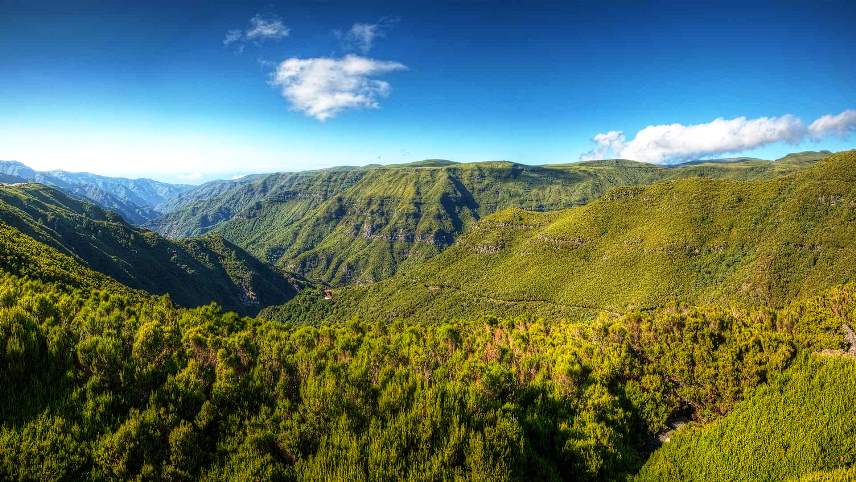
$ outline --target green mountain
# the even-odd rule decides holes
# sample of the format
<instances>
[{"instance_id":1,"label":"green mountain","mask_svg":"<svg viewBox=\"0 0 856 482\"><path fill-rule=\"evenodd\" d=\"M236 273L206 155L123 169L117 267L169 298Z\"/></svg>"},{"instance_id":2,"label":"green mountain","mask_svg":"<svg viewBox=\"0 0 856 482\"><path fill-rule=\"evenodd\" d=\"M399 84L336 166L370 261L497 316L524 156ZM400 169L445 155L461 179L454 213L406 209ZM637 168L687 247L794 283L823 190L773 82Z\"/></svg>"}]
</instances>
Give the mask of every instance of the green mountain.
<instances>
[{"instance_id":1,"label":"green mountain","mask_svg":"<svg viewBox=\"0 0 856 482\"><path fill-rule=\"evenodd\" d=\"M346 168L256 176L231 182L220 182L202 186L179 196L164 209L169 213L146 225L167 236L177 238L214 232L261 258L308 277L334 284L374 282L392 275L400 268L420 264L450 246L460 234L482 217L510 207L536 211L547 211L586 204L616 186L649 184L664 179L688 177L716 177L742 179L770 178L805 167L787 159L773 162L757 160L724 163L720 162L664 167L623 160L594 161L561 165L529 166L503 162L460 164L438 159L403 165ZM829 153L804 153L803 158L817 160Z\"/></svg>"},{"instance_id":2,"label":"green mountain","mask_svg":"<svg viewBox=\"0 0 856 482\"><path fill-rule=\"evenodd\" d=\"M254 313L263 306L285 302L295 294L294 280L282 272L264 264L237 247L217 236L171 241L152 232L136 228L125 222L119 215L82 200L68 196L60 191L40 184L0 185L0 220L5 224L78 260L94 270L105 274L129 286L157 294L169 294L178 303L185 306L196 306L216 301L226 308L244 313Z\"/></svg>"},{"instance_id":3,"label":"green mountain","mask_svg":"<svg viewBox=\"0 0 856 482\"><path fill-rule=\"evenodd\" d=\"M374 285L336 289L333 303L323 303L316 309L292 306L266 312L265 316L291 318L290 309L340 316L355 312L366 317L440 319L484 313L513 314L531 313L585 319L601 311L623 312L628 309L658 307L670 302L729 302L778 306L792 299L814 294L834 285L856 279L856 151L842 152L792 174L765 180L745 181L696 177L614 189L587 205L558 211L536 212L513 209L491 215L471 227L452 247L430 260ZM293 302L312 305L309 293Z\"/></svg>"},{"instance_id":4,"label":"green mountain","mask_svg":"<svg viewBox=\"0 0 856 482\"><path fill-rule=\"evenodd\" d=\"M131 179L100 176L88 173L75 173L58 170L52 171L36 171L19 162L11 161L0 161L0 175L11 176L14 180L4 180L0 176L0 182L34 182L49 185L60 189L67 193L86 198L104 208L117 212L130 223L138 225L161 215L161 205L193 187L189 185L174 185L146 179Z\"/></svg>"}]
</instances>

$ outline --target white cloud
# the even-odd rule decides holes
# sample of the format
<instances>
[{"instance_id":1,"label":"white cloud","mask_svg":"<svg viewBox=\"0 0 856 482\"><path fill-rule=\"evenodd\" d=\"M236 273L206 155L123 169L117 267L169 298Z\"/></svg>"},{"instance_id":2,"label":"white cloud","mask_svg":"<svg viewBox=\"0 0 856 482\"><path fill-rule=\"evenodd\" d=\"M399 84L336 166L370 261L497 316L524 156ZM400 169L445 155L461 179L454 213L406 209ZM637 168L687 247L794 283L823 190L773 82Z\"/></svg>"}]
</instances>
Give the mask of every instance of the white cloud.
<instances>
[{"instance_id":1,"label":"white cloud","mask_svg":"<svg viewBox=\"0 0 856 482\"><path fill-rule=\"evenodd\" d=\"M825 115L813 121L809 127L809 131L812 137L819 138L829 135L836 135L843 138L856 129L856 110L850 109L842 112L836 115Z\"/></svg>"},{"instance_id":2,"label":"white cloud","mask_svg":"<svg viewBox=\"0 0 856 482\"><path fill-rule=\"evenodd\" d=\"M345 49L358 51L366 55L372 48L376 39L386 37L386 31L392 26L400 20L396 17L384 17L376 23L354 23L349 30L343 33L340 31L334 31L336 36L341 38Z\"/></svg>"},{"instance_id":3,"label":"white cloud","mask_svg":"<svg viewBox=\"0 0 856 482\"><path fill-rule=\"evenodd\" d=\"M580 160L594 160L607 158L611 152L618 152L625 142L625 138L622 132L618 131L611 131L595 135L592 139L597 145L593 150L583 154L580 156Z\"/></svg>"},{"instance_id":4,"label":"white cloud","mask_svg":"<svg viewBox=\"0 0 856 482\"><path fill-rule=\"evenodd\" d=\"M245 42L253 41L258 42L265 40L278 40L287 37L290 33L290 28L284 24L283 20L277 16L264 16L259 14L251 18L247 30L236 29L228 30L222 43L225 45L237 44L241 50Z\"/></svg>"},{"instance_id":5,"label":"white cloud","mask_svg":"<svg viewBox=\"0 0 856 482\"><path fill-rule=\"evenodd\" d=\"M391 61L384 61L353 55L348 55L340 59L323 57L302 59L298 58L289 58L280 63L273 75L271 83L281 88L282 94L293 108L319 120L324 121L347 109L372 108L379 108L379 99L388 96L391 87L388 82L371 78L379 75L406 69L403 64Z\"/></svg>"},{"instance_id":6,"label":"white cloud","mask_svg":"<svg viewBox=\"0 0 856 482\"><path fill-rule=\"evenodd\" d=\"M255 15L250 21L250 27L245 33L245 37L250 40L261 39L280 39L288 36L291 30L284 24L280 18L273 16L266 18L260 15Z\"/></svg>"},{"instance_id":7,"label":"white cloud","mask_svg":"<svg viewBox=\"0 0 856 482\"><path fill-rule=\"evenodd\" d=\"M764 117L753 119L742 117L731 119L719 118L707 123L690 125L677 124L654 125L643 128L628 142L622 131L611 131L597 135L592 138L596 145L594 149L581 155L581 160L606 158L610 156L660 164L665 164L701 158L708 156L740 152L779 142L798 143L809 136L816 139L832 134L843 136L856 128L856 111L849 110L834 116L828 115L818 118L807 128L799 118L789 114L778 117Z\"/></svg>"},{"instance_id":8,"label":"white cloud","mask_svg":"<svg viewBox=\"0 0 856 482\"><path fill-rule=\"evenodd\" d=\"M364 54L368 52L372 47L374 40L378 35L382 35L377 24L355 23L345 35L346 41L352 44Z\"/></svg>"},{"instance_id":9,"label":"white cloud","mask_svg":"<svg viewBox=\"0 0 856 482\"><path fill-rule=\"evenodd\" d=\"M228 31L227 31L226 35L224 39L223 44L228 46L233 43L240 41L243 37L243 31L238 29L233 29Z\"/></svg>"}]
</instances>

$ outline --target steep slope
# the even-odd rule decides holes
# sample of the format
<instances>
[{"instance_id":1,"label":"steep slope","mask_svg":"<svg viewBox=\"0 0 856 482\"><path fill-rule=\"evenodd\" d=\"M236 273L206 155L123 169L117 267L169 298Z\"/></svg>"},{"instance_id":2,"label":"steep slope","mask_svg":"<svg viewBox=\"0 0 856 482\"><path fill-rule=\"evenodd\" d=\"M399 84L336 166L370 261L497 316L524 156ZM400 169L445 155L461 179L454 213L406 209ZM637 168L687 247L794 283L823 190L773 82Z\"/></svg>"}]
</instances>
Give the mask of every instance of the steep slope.
<instances>
[{"instance_id":1,"label":"steep slope","mask_svg":"<svg viewBox=\"0 0 856 482\"><path fill-rule=\"evenodd\" d=\"M19 277L53 283L68 289L82 289L88 291L102 289L106 289L119 293L144 296L142 291L136 292L125 287L113 279L101 273L89 269L78 260L30 237L3 223L0 223L0 271Z\"/></svg>"},{"instance_id":2,"label":"steep slope","mask_svg":"<svg viewBox=\"0 0 856 482\"><path fill-rule=\"evenodd\" d=\"M529 312L584 318L599 310L622 311L628 308L659 306L672 300L696 302L725 301L779 305L788 300L817 292L832 285L856 279L856 165L856 150L837 154L808 169L776 179L751 182L697 178L661 182L645 187L618 187L590 204L561 211L541 213L512 209L484 218L438 257L373 286L339 289L329 310L339 314L353 310L368 316L443 318L480 312L518 313Z\"/></svg>"},{"instance_id":3,"label":"steep slope","mask_svg":"<svg viewBox=\"0 0 856 482\"><path fill-rule=\"evenodd\" d=\"M139 225L160 215L161 205L193 187L189 185L174 185L146 179L131 179L100 176L88 173L75 173L58 170L52 171L36 171L23 164L12 161L0 161L0 173L16 177L20 180L45 184L61 189L65 192L86 198L103 207L121 214L128 222Z\"/></svg>"},{"instance_id":4,"label":"steep slope","mask_svg":"<svg viewBox=\"0 0 856 482\"><path fill-rule=\"evenodd\" d=\"M157 294L169 293L178 304L194 306L216 301L228 309L254 314L261 306L285 302L296 292L285 274L259 261L239 248L219 237L193 238L180 241L170 241L152 232L131 227L118 215L85 201L70 197L55 189L39 184L0 186L0 221L79 260L91 268L112 277L129 286Z\"/></svg>"},{"instance_id":5,"label":"steep slope","mask_svg":"<svg viewBox=\"0 0 856 482\"><path fill-rule=\"evenodd\" d=\"M259 256L294 271L330 282L372 281L391 275L406 258L412 263L429 258L450 244L462 229L484 215L510 205L522 205L529 209L546 210L586 202L610 186L649 181L660 169L649 165L601 165L594 163L583 166L549 168L524 166L507 163L452 164L432 162L426 164L387 167L349 168L266 176L239 181L213 199L197 198L151 225L160 232L172 236L192 235L213 231Z\"/></svg>"},{"instance_id":6,"label":"steep slope","mask_svg":"<svg viewBox=\"0 0 856 482\"><path fill-rule=\"evenodd\" d=\"M342 168L305 172L267 175L205 185L180 196L166 208L170 212L147 226L172 238L215 232L262 258L309 277L336 284L377 281L392 275L400 268L427 260L449 246L466 228L484 216L511 206L539 212L586 204L615 186L648 184L663 179L689 177L752 179L770 177L801 169L803 165L755 160L736 162L709 162L668 168L623 160L594 161L562 165L527 166L504 162L461 164L438 159L411 164L360 168ZM802 158L815 160L829 153L805 153Z\"/></svg>"},{"instance_id":7,"label":"steep slope","mask_svg":"<svg viewBox=\"0 0 856 482\"><path fill-rule=\"evenodd\" d=\"M762 388L750 399L738 405L731 414L707 426L681 428L662 448L653 453L636 480L728 481L735 480L791 480L806 476L811 480L852 480L856 470L856 408L852 401L856 396L856 357L823 355L817 354L803 360L773 382ZM829 471L827 479L816 471Z\"/></svg>"}]
</instances>

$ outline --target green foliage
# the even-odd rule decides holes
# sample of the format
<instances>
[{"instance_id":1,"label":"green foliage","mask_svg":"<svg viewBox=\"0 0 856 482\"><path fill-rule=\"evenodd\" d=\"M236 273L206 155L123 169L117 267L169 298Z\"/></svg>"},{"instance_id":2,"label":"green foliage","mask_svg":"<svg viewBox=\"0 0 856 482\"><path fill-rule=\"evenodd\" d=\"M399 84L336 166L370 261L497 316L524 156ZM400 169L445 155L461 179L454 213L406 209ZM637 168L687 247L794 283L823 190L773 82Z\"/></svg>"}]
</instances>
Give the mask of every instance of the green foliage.
<instances>
[{"instance_id":1,"label":"green foliage","mask_svg":"<svg viewBox=\"0 0 856 482\"><path fill-rule=\"evenodd\" d=\"M507 208L546 211L581 205L596 199L615 186L649 184L664 179L698 177L753 179L776 176L798 170L830 153L803 153L799 163L789 159L773 162L758 160L734 163L710 163L669 168L622 160L596 161L562 165L528 166L505 162L461 164L435 160L401 165L346 168L255 176L232 182L217 182L183 194L165 208L168 214L148 224L154 229L169 236L183 237L215 232L261 258L310 278L335 284L373 282L390 276L402 268L416 265L446 249L464 231L482 217Z\"/></svg>"},{"instance_id":2,"label":"green foliage","mask_svg":"<svg viewBox=\"0 0 856 482\"><path fill-rule=\"evenodd\" d=\"M450 243L465 226L473 226L452 247L418 267L417 243L400 232L414 264L383 283L335 289L329 301L321 289L307 288L287 304L266 309L254 320L209 303L189 310L129 288L81 264L126 267L129 280L146 279L151 268L162 271L155 285L179 298L184 288L211 295L266 282L265 271L220 237L174 242L128 226L115 215L47 188L32 185L0 187L0 339L0 480L736 480L843 480L856 468L855 358L847 355L843 325L856 326L856 291L852 242L856 153L840 153L812 167L812 155L796 156L771 164L753 160L689 164L685 173L618 160L530 169L504 163L464 165L432 160L416 166L346 168L296 175L258 177L206 186L204 192L241 196L251 211L223 212L222 230L269 212L253 192L278 193L283 225L320 213L324 221L296 237L351 257L359 243L337 244L324 231L341 219L366 220L366 213L381 215L380 232L405 220L424 236L448 233ZM602 184L641 184L664 173L688 179L614 189L588 205L558 212L501 211L472 224L500 204L565 202L568 191L527 192L528 186L565 175L569 191L586 184L599 194ZM375 236L352 273L391 265L376 249L390 239ZM498 175L504 190L475 196L472 185L490 191ZM609 176L636 168L636 179ZM357 198L370 200L368 212L351 202ZM370 185L379 190L348 198ZM743 181L709 180L704 177L733 177ZM670 431L681 418L690 425Z\"/></svg>"},{"instance_id":3,"label":"green foliage","mask_svg":"<svg viewBox=\"0 0 856 482\"><path fill-rule=\"evenodd\" d=\"M707 426L683 428L674 435L671 441L655 452L640 473L638 480L673 480L726 481L742 479L753 480L852 480L856 464L856 406L852 403L856 395L856 358L838 355L814 355L802 358L793 368L758 390L752 398L737 405L729 415Z\"/></svg>"},{"instance_id":4,"label":"green foliage","mask_svg":"<svg viewBox=\"0 0 856 482\"><path fill-rule=\"evenodd\" d=\"M856 279L856 208L856 150L834 155L794 174L763 181L743 181L696 178L657 183L652 185L617 188L583 207L542 213L511 209L484 218L440 255L384 281L372 285L341 288L335 291L336 304L331 320L352 312L367 318L411 317L426 320L441 320L453 316L470 317L485 313L509 316L527 313L584 320L600 311L623 312L630 309L659 307L674 301L696 303L720 302L777 306Z\"/></svg>"},{"instance_id":5,"label":"green foliage","mask_svg":"<svg viewBox=\"0 0 856 482\"><path fill-rule=\"evenodd\" d=\"M0 374L0 479L328 480L332 479L415 480L462 479L485 480L621 479L636 473L650 450L650 440L674 414L686 414L701 423L727 414L744 400L764 399L764 381L778 379L803 352L842 348L841 323L856 324L856 286L847 286L782 310L742 310L711 307L678 307L578 323L527 318L464 320L427 324L419 321L369 322L356 320L312 326L244 318L211 305L190 310L176 308L167 300L114 289L80 289L33 271L30 280L6 273L0 275ZM841 467L846 461L812 466L812 470ZM820 425L828 412L813 414Z\"/></svg>"},{"instance_id":6,"label":"green foliage","mask_svg":"<svg viewBox=\"0 0 856 482\"><path fill-rule=\"evenodd\" d=\"M294 295L296 281L285 273L263 263L220 237L210 237L171 241L149 231L132 227L115 214L87 202L70 197L52 188L36 184L0 186L0 221L40 241L129 286L157 294L169 294L177 302L185 306L196 306L215 301L229 309L253 315L263 306L285 302ZM31 254L40 260L46 257L35 247Z\"/></svg>"}]
</instances>

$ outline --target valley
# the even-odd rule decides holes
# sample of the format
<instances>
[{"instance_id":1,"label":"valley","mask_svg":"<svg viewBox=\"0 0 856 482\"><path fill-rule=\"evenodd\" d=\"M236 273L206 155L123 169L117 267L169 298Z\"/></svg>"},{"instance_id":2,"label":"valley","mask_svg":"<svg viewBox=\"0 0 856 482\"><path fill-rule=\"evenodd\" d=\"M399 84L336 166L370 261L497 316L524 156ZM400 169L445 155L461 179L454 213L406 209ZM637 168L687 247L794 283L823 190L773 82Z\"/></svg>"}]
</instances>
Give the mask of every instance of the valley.
<instances>
[{"instance_id":1,"label":"valley","mask_svg":"<svg viewBox=\"0 0 856 482\"><path fill-rule=\"evenodd\" d=\"M854 0L703 2L563 1L129 1L0 0L0 482L780 482L856 482L856 16Z\"/></svg>"},{"instance_id":2,"label":"valley","mask_svg":"<svg viewBox=\"0 0 856 482\"><path fill-rule=\"evenodd\" d=\"M386 480L488 479L493 480L732 480L750 472L755 479L835 480L849 477L856 463L851 436L856 415L848 402L856 371L848 335L856 324L856 192L856 150L832 154L803 153L774 161L747 159L690 163L668 168L619 160L537 167L497 163L465 165L443 162L264 175L207 184L182 192L160 208L170 212L146 223L171 237L129 223L120 215L74 192L16 179L0 188L0 380L11 389L0 394L0 479L343 480L371 476Z\"/></svg>"}]
</instances>

